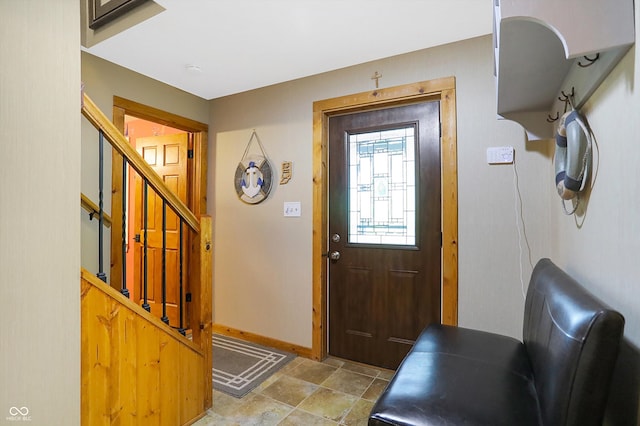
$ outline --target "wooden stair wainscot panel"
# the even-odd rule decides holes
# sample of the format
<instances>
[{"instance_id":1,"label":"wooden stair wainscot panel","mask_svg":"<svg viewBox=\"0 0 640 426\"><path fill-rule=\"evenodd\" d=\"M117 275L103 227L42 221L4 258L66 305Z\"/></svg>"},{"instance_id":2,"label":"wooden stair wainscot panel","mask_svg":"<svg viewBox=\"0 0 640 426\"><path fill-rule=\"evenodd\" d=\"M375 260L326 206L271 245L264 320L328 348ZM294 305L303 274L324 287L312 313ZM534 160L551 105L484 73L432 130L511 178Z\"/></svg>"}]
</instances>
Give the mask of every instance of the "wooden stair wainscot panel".
<instances>
[{"instance_id":1,"label":"wooden stair wainscot panel","mask_svg":"<svg viewBox=\"0 0 640 426\"><path fill-rule=\"evenodd\" d=\"M213 330L212 301L212 218L208 215L201 215L200 220L201 232L195 236L192 246L192 250L190 270L191 276L191 289L192 299L188 313L192 330L193 341L197 343L204 358L204 365L212 366L212 334ZM203 396L206 409L212 407L212 395L213 389L212 374L205 374L205 383Z\"/></svg>"},{"instance_id":2,"label":"wooden stair wainscot panel","mask_svg":"<svg viewBox=\"0 0 640 426\"><path fill-rule=\"evenodd\" d=\"M90 426L120 424L149 425L175 425L190 424L205 414L205 387L211 358L203 353L204 342L193 343L151 314L85 270L81 270L81 425ZM211 346L210 335L207 344Z\"/></svg>"}]
</instances>

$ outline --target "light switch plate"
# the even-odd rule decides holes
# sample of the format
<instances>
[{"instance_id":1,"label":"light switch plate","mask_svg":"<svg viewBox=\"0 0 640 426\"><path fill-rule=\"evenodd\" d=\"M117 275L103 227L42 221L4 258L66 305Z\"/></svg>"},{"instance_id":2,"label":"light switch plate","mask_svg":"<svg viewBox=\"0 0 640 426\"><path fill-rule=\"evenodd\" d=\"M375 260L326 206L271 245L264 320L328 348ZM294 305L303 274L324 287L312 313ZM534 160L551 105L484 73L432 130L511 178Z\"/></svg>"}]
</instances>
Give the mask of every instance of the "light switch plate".
<instances>
[{"instance_id":1,"label":"light switch plate","mask_svg":"<svg viewBox=\"0 0 640 426\"><path fill-rule=\"evenodd\" d=\"M514 159L514 148L509 146L503 147L493 147L487 148L487 164L509 164L513 163Z\"/></svg>"},{"instance_id":2,"label":"light switch plate","mask_svg":"<svg viewBox=\"0 0 640 426\"><path fill-rule=\"evenodd\" d=\"M284 216L287 217L300 217L301 215L301 203L299 202L284 202Z\"/></svg>"}]
</instances>

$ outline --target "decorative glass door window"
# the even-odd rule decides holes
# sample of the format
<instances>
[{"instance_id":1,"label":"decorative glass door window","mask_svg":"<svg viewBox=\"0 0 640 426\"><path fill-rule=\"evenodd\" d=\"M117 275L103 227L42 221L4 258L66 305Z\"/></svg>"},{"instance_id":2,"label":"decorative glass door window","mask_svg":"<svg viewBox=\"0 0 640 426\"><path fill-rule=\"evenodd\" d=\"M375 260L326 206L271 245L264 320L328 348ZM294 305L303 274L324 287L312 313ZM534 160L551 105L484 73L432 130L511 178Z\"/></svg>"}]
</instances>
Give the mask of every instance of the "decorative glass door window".
<instances>
[{"instance_id":1,"label":"decorative glass door window","mask_svg":"<svg viewBox=\"0 0 640 426\"><path fill-rule=\"evenodd\" d=\"M387 245L416 246L416 191L415 126L348 135L349 155L349 243Z\"/></svg>"}]
</instances>

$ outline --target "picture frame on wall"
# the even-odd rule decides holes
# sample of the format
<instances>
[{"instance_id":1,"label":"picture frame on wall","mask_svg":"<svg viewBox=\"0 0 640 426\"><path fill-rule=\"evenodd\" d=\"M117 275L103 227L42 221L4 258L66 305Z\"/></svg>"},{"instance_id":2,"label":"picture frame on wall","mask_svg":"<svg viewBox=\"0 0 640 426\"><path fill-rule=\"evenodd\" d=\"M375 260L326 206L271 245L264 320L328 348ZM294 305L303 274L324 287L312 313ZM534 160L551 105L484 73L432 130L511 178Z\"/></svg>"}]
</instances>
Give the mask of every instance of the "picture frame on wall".
<instances>
[{"instance_id":1,"label":"picture frame on wall","mask_svg":"<svg viewBox=\"0 0 640 426\"><path fill-rule=\"evenodd\" d=\"M149 0L88 0L89 18L89 28L95 30L105 25L144 3Z\"/></svg>"}]
</instances>

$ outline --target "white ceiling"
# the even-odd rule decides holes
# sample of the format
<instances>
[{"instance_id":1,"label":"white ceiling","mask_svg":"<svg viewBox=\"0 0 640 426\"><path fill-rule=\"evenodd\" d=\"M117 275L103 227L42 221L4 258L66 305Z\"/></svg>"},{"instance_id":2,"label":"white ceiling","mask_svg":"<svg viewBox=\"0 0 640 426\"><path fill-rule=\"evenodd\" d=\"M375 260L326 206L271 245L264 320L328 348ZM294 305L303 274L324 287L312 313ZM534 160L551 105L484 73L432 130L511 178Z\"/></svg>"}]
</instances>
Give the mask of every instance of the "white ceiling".
<instances>
[{"instance_id":1,"label":"white ceiling","mask_svg":"<svg viewBox=\"0 0 640 426\"><path fill-rule=\"evenodd\" d=\"M86 50L92 54L205 99L211 99L396 55L491 33L492 29L492 2L488 0L155 0L165 11Z\"/></svg>"}]
</instances>

